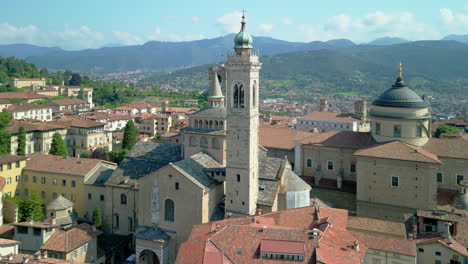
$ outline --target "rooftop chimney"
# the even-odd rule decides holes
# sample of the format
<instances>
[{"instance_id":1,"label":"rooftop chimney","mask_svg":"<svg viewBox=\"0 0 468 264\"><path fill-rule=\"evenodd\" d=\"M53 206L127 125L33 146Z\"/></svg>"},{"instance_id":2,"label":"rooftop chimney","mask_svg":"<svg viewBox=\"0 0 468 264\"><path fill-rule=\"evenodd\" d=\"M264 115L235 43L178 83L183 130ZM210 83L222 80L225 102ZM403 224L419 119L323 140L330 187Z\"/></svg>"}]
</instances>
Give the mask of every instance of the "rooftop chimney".
<instances>
[{"instance_id":1,"label":"rooftop chimney","mask_svg":"<svg viewBox=\"0 0 468 264\"><path fill-rule=\"evenodd\" d=\"M352 245L353 249L355 249L357 251L359 251L359 245L357 240L353 242L353 247Z\"/></svg>"},{"instance_id":2,"label":"rooftop chimney","mask_svg":"<svg viewBox=\"0 0 468 264\"><path fill-rule=\"evenodd\" d=\"M267 226L263 226L262 228L262 232L265 233L266 233L267 229Z\"/></svg>"},{"instance_id":3,"label":"rooftop chimney","mask_svg":"<svg viewBox=\"0 0 468 264\"><path fill-rule=\"evenodd\" d=\"M25 256L23 256L23 259L21 263L24 264L25 264L29 262L29 258Z\"/></svg>"},{"instance_id":4,"label":"rooftop chimney","mask_svg":"<svg viewBox=\"0 0 468 264\"><path fill-rule=\"evenodd\" d=\"M7 256L7 258L9 261L13 260L13 254L11 253L10 252Z\"/></svg>"},{"instance_id":5,"label":"rooftop chimney","mask_svg":"<svg viewBox=\"0 0 468 264\"><path fill-rule=\"evenodd\" d=\"M449 239L451 238L450 227L453 224L450 222L445 222L444 225L445 225L445 229L442 237L445 239Z\"/></svg>"},{"instance_id":6,"label":"rooftop chimney","mask_svg":"<svg viewBox=\"0 0 468 264\"><path fill-rule=\"evenodd\" d=\"M41 258L41 254L38 250L35 254L34 252L34 259L36 260L40 260Z\"/></svg>"},{"instance_id":7,"label":"rooftop chimney","mask_svg":"<svg viewBox=\"0 0 468 264\"><path fill-rule=\"evenodd\" d=\"M44 259L48 258L48 252L47 251L43 251L42 254L42 258Z\"/></svg>"},{"instance_id":8,"label":"rooftop chimney","mask_svg":"<svg viewBox=\"0 0 468 264\"><path fill-rule=\"evenodd\" d=\"M328 100L325 98L320 98L319 101L319 111L323 112L327 112L328 110Z\"/></svg>"}]
</instances>

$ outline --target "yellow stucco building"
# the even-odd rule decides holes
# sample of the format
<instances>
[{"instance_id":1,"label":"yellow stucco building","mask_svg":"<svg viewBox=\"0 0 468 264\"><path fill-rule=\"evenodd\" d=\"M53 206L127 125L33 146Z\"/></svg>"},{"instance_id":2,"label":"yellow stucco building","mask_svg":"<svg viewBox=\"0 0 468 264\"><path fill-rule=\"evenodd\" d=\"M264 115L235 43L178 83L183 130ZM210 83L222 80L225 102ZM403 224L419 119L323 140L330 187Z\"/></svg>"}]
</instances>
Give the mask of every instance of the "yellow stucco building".
<instances>
[{"instance_id":1,"label":"yellow stucco building","mask_svg":"<svg viewBox=\"0 0 468 264\"><path fill-rule=\"evenodd\" d=\"M4 178L6 183L4 188L3 193L12 197L20 195L20 188L19 186L21 178L21 174L22 170L26 165L27 157L23 156L11 155L0 155L0 176Z\"/></svg>"},{"instance_id":2,"label":"yellow stucco building","mask_svg":"<svg viewBox=\"0 0 468 264\"><path fill-rule=\"evenodd\" d=\"M45 205L61 195L74 203L74 209L80 218L85 218L85 208L87 196L84 182L95 172L102 167L111 168L115 168L116 164L98 159L90 159L58 156L39 154L32 154L22 172L22 198L26 199L29 194L33 191L37 192Z\"/></svg>"}]
</instances>

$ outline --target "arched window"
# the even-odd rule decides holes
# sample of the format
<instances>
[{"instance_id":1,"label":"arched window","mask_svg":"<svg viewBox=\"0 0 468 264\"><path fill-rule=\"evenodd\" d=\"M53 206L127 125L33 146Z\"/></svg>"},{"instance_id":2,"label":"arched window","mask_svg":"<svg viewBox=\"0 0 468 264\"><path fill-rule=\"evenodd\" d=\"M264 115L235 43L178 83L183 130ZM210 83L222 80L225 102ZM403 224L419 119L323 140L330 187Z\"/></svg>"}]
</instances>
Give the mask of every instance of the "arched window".
<instances>
[{"instance_id":1,"label":"arched window","mask_svg":"<svg viewBox=\"0 0 468 264\"><path fill-rule=\"evenodd\" d=\"M212 129L213 123L213 122L211 119L209 122L209 128Z\"/></svg>"},{"instance_id":2,"label":"arched window","mask_svg":"<svg viewBox=\"0 0 468 264\"><path fill-rule=\"evenodd\" d=\"M234 85L233 107L238 108L244 108L244 89L243 84L239 83L237 83Z\"/></svg>"},{"instance_id":3,"label":"arched window","mask_svg":"<svg viewBox=\"0 0 468 264\"><path fill-rule=\"evenodd\" d=\"M218 129L219 128L218 124L219 125L218 121L213 122L215 123L215 128Z\"/></svg>"},{"instance_id":4,"label":"arched window","mask_svg":"<svg viewBox=\"0 0 468 264\"><path fill-rule=\"evenodd\" d=\"M198 120L194 120L194 127L198 127Z\"/></svg>"},{"instance_id":5,"label":"arched window","mask_svg":"<svg viewBox=\"0 0 468 264\"><path fill-rule=\"evenodd\" d=\"M212 148L215 149L220 149L220 143L218 138L213 138L212 141Z\"/></svg>"},{"instance_id":6,"label":"arched window","mask_svg":"<svg viewBox=\"0 0 468 264\"><path fill-rule=\"evenodd\" d=\"M223 127L223 123L224 125L223 121L220 121L219 124L222 129Z\"/></svg>"},{"instance_id":7,"label":"arched window","mask_svg":"<svg viewBox=\"0 0 468 264\"><path fill-rule=\"evenodd\" d=\"M208 141L206 137L201 137L200 142L200 147L204 148L208 148Z\"/></svg>"},{"instance_id":8,"label":"arched window","mask_svg":"<svg viewBox=\"0 0 468 264\"><path fill-rule=\"evenodd\" d=\"M175 206L174 202L170 199L166 199L164 205L164 217L165 221L174 222L175 216Z\"/></svg>"},{"instance_id":9,"label":"arched window","mask_svg":"<svg viewBox=\"0 0 468 264\"><path fill-rule=\"evenodd\" d=\"M121 194L120 199L121 197L121 204L127 204L127 196L125 194Z\"/></svg>"},{"instance_id":10,"label":"arched window","mask_svg":"<svg viewBox=\"0 0 468 264\"><path fill-rule=\"evenodd\" d=\"M128 231L133 231L133 221L132 217L128 217Z\"/></svg>"},{"instance_id":11,"label":"arched window","mask_svg":"<svg viewBox=\"0 0 468 264\"><path fill-rule=\"evenodd\" d=\"M209 121L205 120L205 128L208 128L208 122Z\"/></svg>"},{"instance_id":12,"label":"arched window","mask_svg":"<svg viewBox=\"0 0 468 264\"><path fill-rule=\"evenodd\" d=\"M195 136L190 136L189 139L189 145L192 146L196 146L197 144Z\"/></svg>"}]
</instances>

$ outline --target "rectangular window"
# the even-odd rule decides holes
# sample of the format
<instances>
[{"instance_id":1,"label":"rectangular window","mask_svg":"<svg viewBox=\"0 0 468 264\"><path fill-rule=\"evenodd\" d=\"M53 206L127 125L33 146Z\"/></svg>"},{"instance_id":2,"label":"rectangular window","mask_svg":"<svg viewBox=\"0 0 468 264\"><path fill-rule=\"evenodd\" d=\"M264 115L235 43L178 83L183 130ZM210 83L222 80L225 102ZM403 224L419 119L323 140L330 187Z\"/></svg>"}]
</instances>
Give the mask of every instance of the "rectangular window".
<instances>
[{"instance_id":1,"label":"rectangular window","mask_svg":"<svg viewBox=\"0 0 468 264\"><path fill-rule=\"evenodd\" d=\"M71 194L71 201L75 201L76 199L75 195L73 194Z\"/></svg>"},{"instance_id":2,"label":"rectangular window","mask_svg":"<svg viewBox=\"0 0 468 264\"><path fill-rule=\"evenodd\" d=\"M401 137L401 125L394 125L394 137L399 137L397 138Z\"/></svg>"},{"instance_id":3,"label":"rectangular window","mask_svg":"<svg viewBox=\"0 0 468 264\"><path fill-rule=\"evenodd\" d=\"M33 228L33 232L34 236L41 236L41 229L39 228Z\"/></svg>"},{"instance_id":4,"label":"rectangular window","mask_svg":"<svg viewBox=\"0 0 468 264\"><path fill-rule=\"evenodd\" d=\"M7 165L7 169L10 170L11 170L12 166L11 163L8 163Z\"/></svg>"},{"instance_id":5,"label":"rectangular window","mask_svg":"<svg viewBox=\"0 0 468 264\"><path fill-rule=\"evenodd\" d=\"M8 177L6 181L7 184L11 184L11 177Z\"/></svg>"},{"instance_id":6,"label":"rectangular window","mask_svg":"<svg viewBox=\"0 0 468 264\"><path fill-rule=\"evenodd\" d=\"M241 175L237 174L237 182L240 182L240 176Z\"/></svg>"},{"instance_id":7,"label":"rectangular window","mask_svg":"<svg viewBox=\"0 0 468 264\"><path fill-rule=\"evenodd\" d=\"M18 182L20 181L20 177L18 174L15 178L15 181Z\"/></svg>"},{"instance_id":8,"label":"rectangular window","mask_svg":"<svg viewBox=\"0 0 468 264\"><path fill-rule=\"evenodd\" d=\"M175 189L178 190L179 190L179 182L175 182Z\"/></svg>"},{"instance_id":9,"label":"rectangular window","mask_svg":"<svg viewBox=\"0 0 468 264\"><path fill-rule=\"evenodd\" d=\"M71 187L74 188L76 187L76 183L73 179L71 182Z\"/></svg>"},{"instance_id":10,"label":"rectangular window","mask_svg":"<svg viewBox=\"0 0 468 264\"><path fill-rule=\"evenodd\" d=\"M16 168L19 168L20 166L20 162L18 160L16 163Z\"/></svg>"},{"instance_id":11,"label":"rectangular window","mask_svg":"<svg viewBox=\"0 0 468 264\"><path fill-rule=\"evenodd\" d=\"M351 163L350 166L350 171L351 173L355 173L356 171L356 163Z\"/></svg>"},{"instance_id":12,"label":"rectangular window","mask_svg":"<svg viewBox=\"0 0 468 264\"><path fill-rule=\"evenodd\" d=\"M394 187L399 187L399 177L397 176L392 176L391 181L391 186Z\"/></svg>"},{"instance_id":13,"label":"rectangular window","mask_svg":"<svg viewBox=\"0 0 468 264\"><path fill-rule=\"evenodd\" d=\"M312 160L311 159L307 159L306 164L307 162L307 168L312 168Z\"/></svg>"},{"instance_id":14,"label":"rectangular window","mask_svg":"<svg viewBox=\"0 0 468 264\"><path fill-rule=\"evenodd\" d=\"M327 161L327 166L328 170L334 170L334 162L332 161Z\"/></svg>"},{"instance_id":15,"label":"rectangular window","mask_svg":"<svg viewBox=\"0 0 468 264\"><path fill-rule=\"evenodd\" d=\"M35 176L33 176L33 183L36 183L37 181L37 177Z\"/></svg>"},{"instance_id":16,"label":"rectangular window","mask_svg":"<svg viewBox=\"0 0 468 264\"><path fill-rule=\"evenodd\" d=\"M62 180L62 186L66 186L66 180Z\"/></svg>"},{"instance_id":17,"label":"rectangular window","mask_svg":"<svg viewBox=\"0 0 468 264\"><path fill-rule=\"evenodd\" d=\"M422 137L422 126L420 125L419 124L416 128L416 137Z\"/></svg>"},{"instance_id":18,"label":"rectangular window","mask_svg":"<svg viewBox=\"0 0 468 264\"><path fill-rule=\"evenodd\" d=\"M52 196L54 200L55 199L57 198L57 193L55 191Z\"/></svg>"},{"instance_id":19,"label":"rectangular window","mask_svg":"<svg viewBox=\"0 0 468 264\"><path fill-rule=\"evenodd\" d=\"M41 198L45 199L46 197L46 192L45 191L41 191Z\"/></svg>"},{"instance_id":20,"label":"rectangular window","mask_svg":"<svg viewBox=\"0 0 468 264\"><path fill-rule=\"evenodd\" d=\"M441 256L441 252L437 251L435 253L436 256Z\"/></svg>"},{"instance_id":21,"label":"rectangular window","mask_svg":"<svg viewBox=\"0 0 468 264\"><path fill-rule=\"evenodd\" d=\"M422 252L424 252L424 249L422 248L418 248L418 252L424 253Z\"/></svg>"},{"instance_id":22,"label":"rectangular window","mask_svg":"<svg viewBox=\"0 0 468 264\"><path fill-rule=\"evenodd\" d=\"M24 182L28 182L28 177L29 179L28 175L23 175L23 180Z\"/></svg>"},{"instance_id":23,"label":"rectangular window","mask_svg":"<svg viewBox=\"0 0 468 264\"><path fill-rule=\"evenodd\" d=\"M46 184L46 178L45 177L41 177L41 184Z\"/></svg>"},{"instance_id":24,"label":"rectangular window","mask_svg":"<svg viewBox=\"0 0 468 264\"><path fill-rule=\"evenodd\" d=\"M17 226L17 229L18 233L23 234L28 234L28 232L29 228L25 226Z\"/></svg>"},{"instance_id":25,"label":"rectangular window","mask_svg":"<svg viewBox=\"0 0 468 264\"><path fill-rule=\"evenodd\" d=\"M464 180L464 176L462 175L457 175L456 178L456 182L457 184L461 182L460 181Z\"/></svg>"},{"instance_id":26,"label":"rectangular window","mask_svg":"<svg viewBox=\"0 0 468 264\"><path fill-rule=\"evenodd\" d=\"M88 200L92 200L92 196L91 193L88 193Z\"/></svg>"},{"instance_id":27,"label":"rectangular window","mask_svg":"<svg viewBox=\"0 0 468 264\"><path fill-rule=\"evenodd\" d=\"M443 173L438 172L437 175L437 181L438 183L442 183L443 181Z\"/></svg>"}]
</instances>

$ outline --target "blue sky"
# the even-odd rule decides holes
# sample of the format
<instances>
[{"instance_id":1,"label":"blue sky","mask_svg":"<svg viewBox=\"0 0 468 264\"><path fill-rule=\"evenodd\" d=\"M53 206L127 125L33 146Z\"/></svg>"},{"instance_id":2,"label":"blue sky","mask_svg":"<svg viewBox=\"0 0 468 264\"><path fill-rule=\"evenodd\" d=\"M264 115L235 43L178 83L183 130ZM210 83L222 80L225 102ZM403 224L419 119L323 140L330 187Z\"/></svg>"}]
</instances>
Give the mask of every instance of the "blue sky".
<instances>
[{"instance_id":1,"label":"blue sky","mask_svg":"<svg viewBox=\"0 0 468 264\"><path fill-rule=\"evenodd\" d=\"M301 41L326 40L340 38L347 38L359 43L386 36L402 37L410 40L429 39L438 39L449 34L468 34L468 0L454 0L446 1L424 0L328 0L324 1L308 0L271 1L257 0L216 1L206 0L192 1L182 0L80 0L76 1L56 0L12 0L2 2L0 20L0 44L25 43L47 46L57 46L72 50L88 48L97 48L110 44L137 45L151 40L170 41L184 41L216 37L238 31L242 8L246 10L248 31L255 36L267 36L290 41Z\"/></svg>"}]
</instances>

